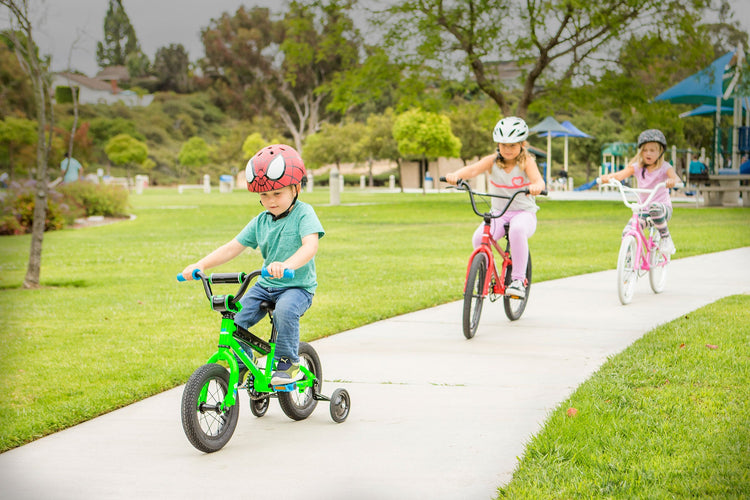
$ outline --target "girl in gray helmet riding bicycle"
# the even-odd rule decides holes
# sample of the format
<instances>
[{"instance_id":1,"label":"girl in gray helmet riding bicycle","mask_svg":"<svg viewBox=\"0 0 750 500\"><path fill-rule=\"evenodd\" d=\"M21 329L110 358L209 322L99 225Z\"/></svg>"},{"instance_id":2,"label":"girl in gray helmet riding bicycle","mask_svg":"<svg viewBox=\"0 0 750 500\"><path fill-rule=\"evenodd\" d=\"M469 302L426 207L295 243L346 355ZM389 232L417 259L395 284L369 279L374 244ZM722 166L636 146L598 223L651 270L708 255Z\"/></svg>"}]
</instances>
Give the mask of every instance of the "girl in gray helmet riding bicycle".
<instances>
[{"instance_id":1,"label":"girl in gray helmet riding bicycle","mask_svg":"<svg viewBox=\"0 0 750 500\"><path fill-rule=\"evenodd\" d=\"M637 145L637 154L625 168L615 173L602 175L600 179L602 184L613 178L621 181L631 176L636 176L638 188L645 189L651 189L661 182L665 182L667 189L660 192L655 195L646 215L651 218L661 237L659 244L660 250L666 253L673 254L676 250L668 228L668 222L671 218L673 211L668 189L673 187L680 181L674 169L663 157L666 150L667 144L664 134L659 129L649 129L644 131L639 135Z\"/></svg>"},{"instance_id":2,"label":"girl in gray helmet riding bicycle","mask_svg":"<svg viewBox=\"0 0 750 500\"><path fill-rule=\"evenodd\" d=\"M493 139L497 146L496 152L445 176L448 183L455 185L460 178L466 180L484 173L489 173L490 193L509 197L518 190L528 187L530 195L517 197L502 217L492 220L491 232L494 239L498 240L505 235L505 223L509 224L508 234L512 263L512 280L505 293L507 296L525 297L526 291L525 277L529 251L528 246L528 238L534 234L537 224L536 213L538 209L534 196L539 194L544 190L545 186L534 157L528 150L528 142L529 128L523 119L516 117L507 117L498 121L493 131ZM474 234L473 239L474 248L480 246L484 224L482 223ZM504 206L505 200L493 198L493 205L497 204L500 210Z\"/></svg>"}]
</instances>

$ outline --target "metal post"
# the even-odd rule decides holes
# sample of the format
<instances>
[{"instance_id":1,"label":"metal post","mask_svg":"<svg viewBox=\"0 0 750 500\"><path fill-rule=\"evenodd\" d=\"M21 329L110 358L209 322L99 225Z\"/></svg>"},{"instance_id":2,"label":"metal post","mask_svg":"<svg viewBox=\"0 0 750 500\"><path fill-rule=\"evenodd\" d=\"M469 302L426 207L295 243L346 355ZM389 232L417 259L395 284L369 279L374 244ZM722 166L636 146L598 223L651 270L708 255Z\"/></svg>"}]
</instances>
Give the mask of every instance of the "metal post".
<instances>
[{"instance_id":1,"label":"metal post","mask_svg":"<svg viewBox=\"0 0 750 500\"><path fill-rule=\"evenodd\" d=\"M330 172L329 182L330 192L330 205L336 206L340 204L340 175L338 169L334 165Z\"/></svg>"}]
</instances>

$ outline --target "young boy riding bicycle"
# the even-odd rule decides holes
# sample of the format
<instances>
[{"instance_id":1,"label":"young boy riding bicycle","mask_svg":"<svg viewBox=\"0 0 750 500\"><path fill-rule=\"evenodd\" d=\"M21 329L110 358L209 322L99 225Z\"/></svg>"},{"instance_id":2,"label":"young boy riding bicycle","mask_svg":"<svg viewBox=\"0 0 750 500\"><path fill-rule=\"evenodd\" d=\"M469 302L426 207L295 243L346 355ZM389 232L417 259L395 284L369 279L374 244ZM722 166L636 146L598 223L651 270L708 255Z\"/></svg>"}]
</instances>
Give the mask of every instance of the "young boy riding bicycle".
<instances>
[{"instance_id":1,"label":"young boy riding bicycle","mask_svg":"<svg viewBox=\"0 0 750 500\"><path fill-rule=\"evenodd\" d=\"M241 299L242 308L235 316L234 323L246 329L260 321L267 314L259 307L263 301L275 303L274 320L278 333L275 356L276 367L271 380L271 385L286 385L301 379L303 375L299 368L299 319L310 307L317 285L316 269L314 257L317 252L319 239L323 237L325 232L312 206L297 200L306 174L304 163L295 149L282 143L260 149L247 163L246 174L248 191L259 193L261 203L266 210L252 219L236 237L183 270L182 275L185 279L192 279L192 272L196 269L203 271L231 261L248 247L260 249L269 277L261 277ZM284 278L284 269L295 270L293 278Z\"/></svg>"}]
</instances>

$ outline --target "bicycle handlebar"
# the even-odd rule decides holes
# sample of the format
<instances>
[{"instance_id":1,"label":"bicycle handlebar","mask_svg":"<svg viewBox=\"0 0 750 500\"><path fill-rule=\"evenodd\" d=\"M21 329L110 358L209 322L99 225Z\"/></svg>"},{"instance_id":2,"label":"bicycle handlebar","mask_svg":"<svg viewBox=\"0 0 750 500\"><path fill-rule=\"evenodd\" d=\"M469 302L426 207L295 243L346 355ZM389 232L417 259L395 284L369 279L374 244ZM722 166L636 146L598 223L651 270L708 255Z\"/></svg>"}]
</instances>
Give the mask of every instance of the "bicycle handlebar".
<instances>
[{"instance_id":1,"label":"bicycle handlebar","mask_svg":"<svg viewBox=\"0 0 750 500\"><path fill-rule=\"evenodd\" d=\"M295 271L292 269L284 269L283 275L283 279L284 278L290 279L295 277ZM268 278L272 277L267 268L262 268L261 271L261 276Z\"/></svg>"},{"instance_id":2,"label":"bicycle handlebar","mask_svg":"<svg viewBox=\"0 0 750 500\"><path fill-rule=\"evenodd\" d=\"M201 273L199 269L194 269L192 275L192 280L196 280L200 279L197 273ZM183 276L182 274L178 274L176 277L178 281L184 282L187 281Z\"/></svg>"},{"instance_id":3,"label":"bicycle handlebar","mask_svg":"<svg viewBox=\"0 0 750 500\"><path fill-rule=\"evenodd\" d=\"M609 179L607 183L602 184L600 178L597 178L597 184L604 185L610 184L618 188L622 197L623 203L629 208L634 211L642 210L650 204L656 194L661 188L666 189L666 181L659 183L650 189L638 188L632 188L624 185L618 180L613 178ZM629 193L635 194L638 199L639 200L630 202L627 197L628 192ZM639 193L648 193L648 197L643 201L636 195ZM684 183L677 183L674 188L684 186Z\"/></svg>"},{"instance_id":4,"label":"bicycle handlebar","mask_svg":"<svg viewBox=\"0 0 750 500\"><path fill-rule=\"evenodd\" d=\"M238 273L214 273L208 276L199 269L192 270L192 280L201 280L206 295L209 300L214 303L213 293L211 288L211 284L241 284L235 296L227 296L227 304L229 309L233 309L247 290L251 281L258 276L271 277L266 267L249 273L240 272ZM294 269L284 269L284 278L293 278L295 274ZM182 282L187 281L181 274L177 274L177 280Z\"/></svg>"},{"instance_id":5,"label":"bicycle handlebar","mask_svg":"<svg viewBox=\"0 0 750 500\"><path fill-rule=\"evenodd\" d=\"M526 187L515 192L511 196L473 191L467 181L459 178L455 189L468 192L473 210L479 217L494 218L498 218L504 215L518 194L530 194L528 187ZM504 208L498 213L492 213L491 211L487 213L481 213L477 208L474 197L475 195L496 198L500 198L508 200ZM549 191L545 190L541 190L540 195L547 195ZM447 182L446 178L442 176L438 179L442 182Z\"/></svg>"}]
</instances>

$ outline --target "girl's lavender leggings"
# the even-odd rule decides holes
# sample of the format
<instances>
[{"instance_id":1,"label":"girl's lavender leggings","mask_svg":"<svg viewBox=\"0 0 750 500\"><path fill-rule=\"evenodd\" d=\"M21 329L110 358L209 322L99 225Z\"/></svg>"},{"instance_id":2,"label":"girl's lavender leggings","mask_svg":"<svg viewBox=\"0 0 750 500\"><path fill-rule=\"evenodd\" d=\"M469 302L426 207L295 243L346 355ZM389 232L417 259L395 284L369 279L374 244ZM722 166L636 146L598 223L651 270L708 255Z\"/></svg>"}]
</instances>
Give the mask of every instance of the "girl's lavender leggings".
<instances>
[{"instance_id":1,"label":"girl's lavender leggings","mask_svg":"<svg viewBox=\"0 0 750 500\"><path fill-rule=\"evenodd\" d=\"M512 270L512 280L524 280L526 275L526 270L528 259L528 238L532 236L536 229L537 221L536 214L528 211L508 211L501 217L492 220L491 227L491 235L496 241L502 238L505 234L504 224L509 221L509 235L511 259L513 263ZM480 245L483 232L484 223L482 223L475 232L472 239L473 246L476 248Z\"/></svg>"}]
</instances>

